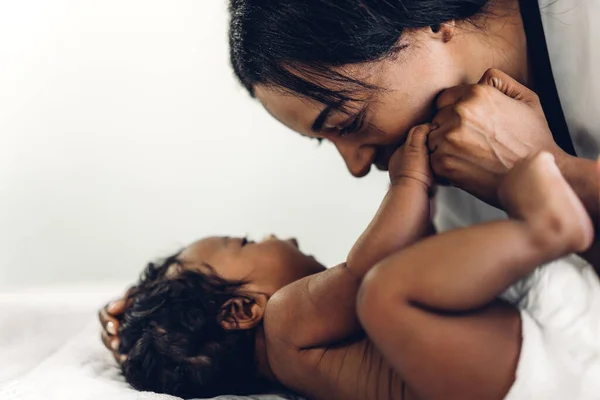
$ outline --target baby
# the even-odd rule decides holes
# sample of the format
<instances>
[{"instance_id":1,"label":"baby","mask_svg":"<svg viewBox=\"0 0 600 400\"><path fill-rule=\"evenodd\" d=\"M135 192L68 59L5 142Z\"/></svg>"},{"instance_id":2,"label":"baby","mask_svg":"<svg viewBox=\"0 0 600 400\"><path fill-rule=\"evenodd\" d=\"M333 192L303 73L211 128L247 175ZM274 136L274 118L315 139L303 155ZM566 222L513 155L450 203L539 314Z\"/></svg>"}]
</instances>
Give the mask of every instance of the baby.
<instances>
[{"instance_id":1,"label":"baby","mask_svg":"<svg viewBox=\"0 0 600 400\"><path fill-rule=\"evenodd\" d=\"M425 125L414 128L390 162L391 186L379 210L342 265L328 269L300 251L295 240L280 240L273 236L257 244L244 238L216 237L203 239L158 263L149 264L137 285L122 299L101 310L104 344L114 351L127 381L136 388L186 397L208 397L220 395L257 393L280 386L313 399L402 399L431 398L492 399L510 397L545 398L557 388L575 388L579 377L555 363L541 369L542 378L531 383L522 372L523 365L530 367L530 347L543 352L546 346L529 338L540 336L522 300L532 285L513 285L534 272L536 267L569 254L585 250L593 241L593 228L587 213L555 165L551 155L543 153L516 166L501 183L498 196L511 219L430 236L429 197L432 181L425 142L431 126ZM597 281L580 285L597 297ZM513 296L504 295L513 305L497 299L512 285ZM591 344L584 350L593 355L598 349Z\"/></svg>"}]
</instances>

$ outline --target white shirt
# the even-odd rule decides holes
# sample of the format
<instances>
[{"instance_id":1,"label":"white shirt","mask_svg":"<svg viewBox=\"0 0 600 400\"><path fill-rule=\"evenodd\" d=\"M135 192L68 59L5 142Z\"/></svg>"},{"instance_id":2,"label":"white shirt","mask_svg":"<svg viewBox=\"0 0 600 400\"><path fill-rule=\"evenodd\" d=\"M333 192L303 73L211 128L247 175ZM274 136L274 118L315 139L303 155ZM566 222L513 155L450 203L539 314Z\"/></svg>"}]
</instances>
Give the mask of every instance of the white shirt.
<instances>
[{"instance_id":1,"label":"white shirt","mask_svg":"<svg viewBox=\"0 0 600 400\"><path fill-rule=\"evenodd\" d=\"M539 0L549 55L558 92L574 146L578 156L593 159L598 156L600 149L600 0ZM504 213L455 188L439 187L436 204L437 212L434 220L438 230L443 231L505 217Z\"/></svg>"},{"instance_id":2,"label":"white shirt","mask_svg":"<svg viewBox=\"0 0 600 400\"><path fill-rule=\"evenodd\" d=\"M552 67L561 103L577 154L581 157L595 159L598 155L600 147L600 0L541 0L540 5L545 34Z\"/></svg>"}]
</instances>

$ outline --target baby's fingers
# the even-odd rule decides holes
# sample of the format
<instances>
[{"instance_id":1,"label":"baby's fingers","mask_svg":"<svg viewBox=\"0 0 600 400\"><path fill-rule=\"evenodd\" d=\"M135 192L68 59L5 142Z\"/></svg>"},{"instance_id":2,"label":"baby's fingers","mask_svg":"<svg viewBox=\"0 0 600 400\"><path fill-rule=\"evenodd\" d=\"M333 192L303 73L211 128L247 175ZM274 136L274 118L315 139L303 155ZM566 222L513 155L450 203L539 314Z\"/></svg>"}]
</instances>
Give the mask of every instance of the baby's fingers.
<instances>
[{"instance_id":1,"label":"baby's fingers","mask_svg":"<svg viewBox=\"0 0 600 400\"><path fill-rule=\"evenodd\" d=\"M429 133L436 127L432 124L423 124L413 127L408 133L405 145L421 150L426 150L427 140Z\"/></svg>"}]
</instances>

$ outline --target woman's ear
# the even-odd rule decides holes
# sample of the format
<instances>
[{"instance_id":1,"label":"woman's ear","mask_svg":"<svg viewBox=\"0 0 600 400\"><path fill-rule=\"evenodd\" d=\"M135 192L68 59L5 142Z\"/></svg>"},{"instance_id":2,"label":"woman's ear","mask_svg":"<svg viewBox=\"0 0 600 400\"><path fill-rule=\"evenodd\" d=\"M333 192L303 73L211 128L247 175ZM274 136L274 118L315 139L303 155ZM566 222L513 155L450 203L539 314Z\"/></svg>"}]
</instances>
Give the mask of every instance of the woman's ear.
<instances>
[{"instance_id":1,"label":"woman's ear","mask_svg":"<svg viewBox=\"0 0 600 400\"><path fill-rule=\"evenodd\" d=\"M456 26L456 20L451 20L441 24L430 26L431 33L434 37L442 39L445 43L451 41L455 34Z\"/></svg>"},{"instance_id":2,"label":"woman's ear","mask_svg":"<svg viewBox=\"0 0 600 400\"><path fill-rule=\"evenodd\" d=\"M222 327L227 330L247 330L255 328L258 324L262 322L268 298L262 293L252 297L236 297L229 300L223 304L219 317L219 321Z\"/></svg>"}]
</instances>

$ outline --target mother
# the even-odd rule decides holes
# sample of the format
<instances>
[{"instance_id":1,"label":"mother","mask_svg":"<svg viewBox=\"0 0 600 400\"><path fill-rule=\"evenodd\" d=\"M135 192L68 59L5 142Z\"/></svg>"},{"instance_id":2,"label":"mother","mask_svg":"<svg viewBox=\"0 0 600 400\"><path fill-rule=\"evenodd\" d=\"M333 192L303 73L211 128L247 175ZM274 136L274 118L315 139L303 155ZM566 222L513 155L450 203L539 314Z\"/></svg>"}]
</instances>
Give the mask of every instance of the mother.
<instances>
[{"instance_id":1,"label":"mother","mask_svg":"<svg viewBox=\"0 0 600 400\"><path fill-rule=\"evenodd\" d=\"M334 143L353 176L363 177L373 165L385 171L391 154L403 143L411 127L431 120L436 126L428 141L432 166L439 182L453 185L440 187L437 194L438 211L435 222L439 231L499 217L501 212L487 204L498 205L495 195L500 178L518 161L543 150L553 153L561 171L582 200L594 221L598 221L598 188L593 162L576 156L595 158L600 145L600 78L597 65L600 61L600 32L594 32L590 22L600 17L600 6L596 2L581 0L522 0L308 0L231 0L231 59L236 74L242 83L274 117L293 130L305 136ZM123 301L112 304L108 312L117 315L123 311ZM104 322L116 327L119 321L105 314Z\"/></svg>"},{"instance_id":2,"label":"mother","mask_svg":"<svg viewBox=\"0 0 600 400\"><path fill-rule=\"evenodd\" d=\"M431 120L439 126L429 137L432 167L440 182L448 182L494 206L497 181L519 160L545 149L554 154L563 173L583 201L595 221L598 215L597 188L592 162L574 156L596 158L600 142L600 31L594 33L590 24L600 12L597 2L574 0L527 0L281 0L231 0L231 60L238 78L275 118L301 135L332 142L343 158L351 174L360 178L368 173L372 165L385 171L390 156L413 126ZM445 187L439 189L437 227L442 230L497 217L499 212L455 188Z\"/></svg>"}]
</instances>

